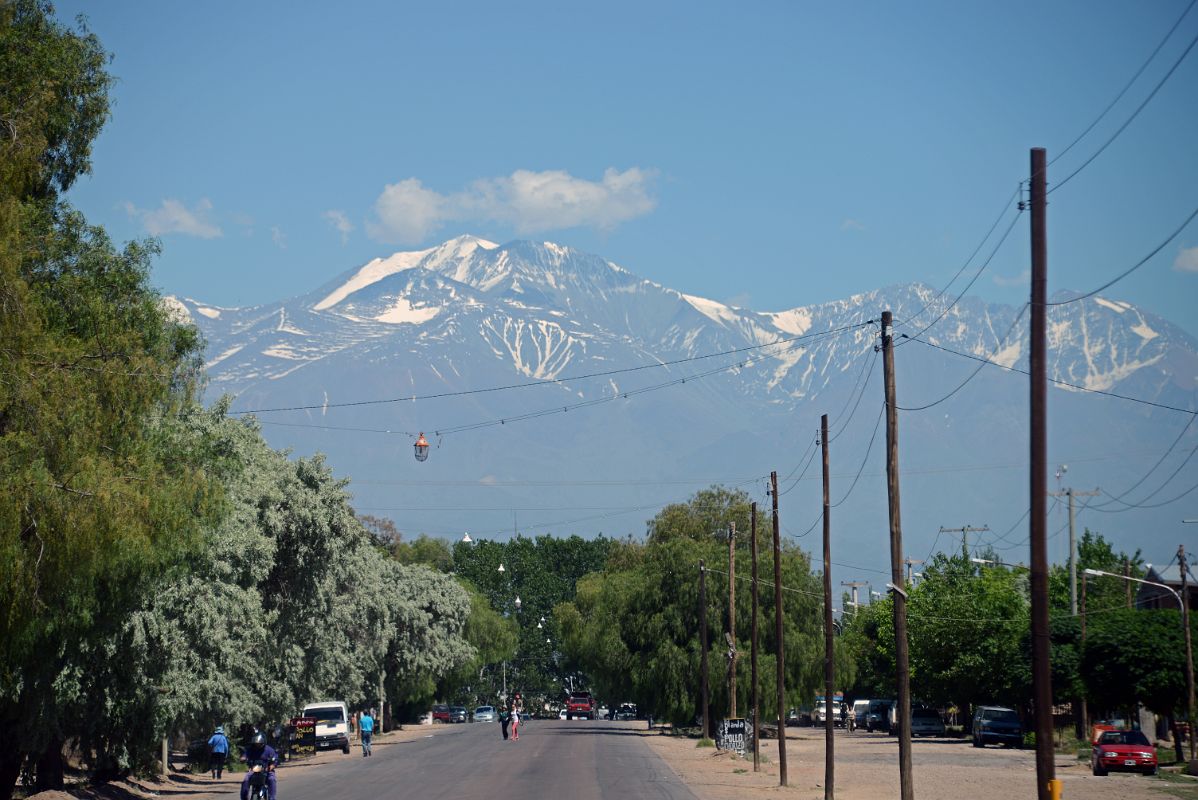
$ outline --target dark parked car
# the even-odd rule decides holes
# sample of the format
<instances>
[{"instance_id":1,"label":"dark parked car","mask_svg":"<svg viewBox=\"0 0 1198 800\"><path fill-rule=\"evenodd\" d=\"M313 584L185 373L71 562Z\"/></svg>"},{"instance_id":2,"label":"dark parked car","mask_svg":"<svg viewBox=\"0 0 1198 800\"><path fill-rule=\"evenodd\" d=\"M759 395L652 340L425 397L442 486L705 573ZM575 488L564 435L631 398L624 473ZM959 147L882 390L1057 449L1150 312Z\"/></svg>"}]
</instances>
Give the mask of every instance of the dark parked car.
<instances>
[{"instance_id":1,"label":"dark parked car","mask_svg":"<svg viewBox=\"0 0 1198 800\"><path fill-rule=\"evenodd\" d=\"M1010 708L991 706L979 706L975 712L973 720L972 743L974 747L982 747L991 743L1001 744L1007 747L1022 746L1022 728L1018 713Z\"/></svg>"},{"instance_id":2,"label":"dark parked car","mask_svg":"<svg viewBox=\"0 0 1198 800\"><path fill-rule=\"evenodd\" d=\"M1156 774L1158 765L1155 748L1141 731L1131 730L1104 731L1092 748L1091 757L1092 772L1096 776L1105 776L1110 771L1139 771L1146 775Z\"/></svg>"},{"instance_id":3,"label":"dark parked car","mask_svg":"<svg viewBox=\"0 0 1198 800\"><path fill-rule=\"evenodd\" d=\"M459 706L452 706L449 708L448 721L452 723L466 723L469 718L466 708Z\"/></svg>"},{"instance_id":4,"label":"dark parked car","mask_svg":"<svg viewBox=\"0 0 1198 800\"><path fill-rule=\"evenodd\" d=\"M432 714L432 723L448 723L450 720L450 706L443 704L433 705Z\"/></svg>"},{"instance_id":5,"label":"dark parked car","mask_svg":"<svg viewBox=\"0 0 1198 800\"><path fill-rule=\"evenodd\" d=\"M890 728L889 715L893 700L871 699L865 717L864 726L868 732L889 732ZM858 727L862 727L859 721Z\"/></svg>"},{"instance_id":6,"label":"dark parked car","mask_svg":"<svg viewBox=\"0 0 1198 800\"><path fill-rule=\"evenodd\" d=\"M638 710L636 704L624 703L617 708L614 713L613 719L626 721L636 719L638 715Z\"/></svg>"}]
</instances>

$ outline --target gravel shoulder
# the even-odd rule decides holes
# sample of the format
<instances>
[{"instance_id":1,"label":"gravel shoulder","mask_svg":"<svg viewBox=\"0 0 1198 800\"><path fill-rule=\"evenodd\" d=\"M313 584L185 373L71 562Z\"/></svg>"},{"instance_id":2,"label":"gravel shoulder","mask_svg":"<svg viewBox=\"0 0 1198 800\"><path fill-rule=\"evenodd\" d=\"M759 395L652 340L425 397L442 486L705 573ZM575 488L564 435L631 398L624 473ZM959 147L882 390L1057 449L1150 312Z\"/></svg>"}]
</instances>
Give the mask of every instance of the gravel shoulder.
<instances>
[{"instance_id":1,"label":"gravel shoulder","mask_svg":"<svg viewBox=\"0 0 1198 800\"><path fill-rule=\"evenodd\" d=\"M701 800L748 800L781 796L815 800L824 798L825 739L821 732L790 730L786 742L788 787L779 787L778 741L762 740L760 772L754 772L751 753L745 759L709 748L697 748L695 739L644 731L644 742L667 763ZM1014 797L1035 797L1035 752L994 748L976 750L967 743L951 739L923 740L913 742L913 779L918 800L1007 800ZM838 800L880 800L899 796L898 751L896 739L876 734L848 734L838 730L835 741L835 794ZM1057 776L1063 780L1063 800L1150 800L1157 798L1198 797L1198 781L1193 794L1183 785L1180 796L1175 784L1135 774L1113 774L1101 778L1092 776L1086 763L1061 757L1056 764Z\"/></svg>"}]
</instances>

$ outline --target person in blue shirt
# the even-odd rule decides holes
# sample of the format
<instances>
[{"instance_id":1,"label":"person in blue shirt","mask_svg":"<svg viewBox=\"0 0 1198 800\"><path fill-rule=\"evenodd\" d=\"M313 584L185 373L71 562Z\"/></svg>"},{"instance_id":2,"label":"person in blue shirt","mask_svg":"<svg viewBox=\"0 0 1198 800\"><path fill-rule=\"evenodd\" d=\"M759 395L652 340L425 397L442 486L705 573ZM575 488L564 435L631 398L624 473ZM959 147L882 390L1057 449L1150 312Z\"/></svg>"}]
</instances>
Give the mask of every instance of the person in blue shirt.
<instances>
[{"instance_id":1,"label":"person in blue shirt","mask_svg":"<svg viewBox=\"0 0 1198 800\"><path fill-rule=\"evenodd\" d=\"M375 721L371 715L371 711L367 710L362 713L359 722L359 730L364 758L372 755L372 738Z\"/></svg>"},{"instance_id":2,"label":"person in blue shirt","mask_svg":"<svg viewBox=\"0 0 1198 800\"><path fill-rule=\"evenodd\" d=\"M240 796L241 800L249 800L249 790L251 777L254 773L254 767L259 767L266 772L269 795L269 800L276 800L277 785L275 771L278 761L278 757L276 751L266 743L266 736L260 732L255 732L243 755L243 759L250 768L241 785Z\"/></svg>"},{"instance_id":3,"label":"person in blue shirt","mask_svg":"<svg viewBox=\"0 0 1198 800\"><path fill-rule=\"evenodd\" d=\"M219 780L222 776L223 768L229 752L229 741L223 730L223 726L217 726L213 734L208 741L210 761L209 766L213 778Z\"/></svg>"}]
</instances>

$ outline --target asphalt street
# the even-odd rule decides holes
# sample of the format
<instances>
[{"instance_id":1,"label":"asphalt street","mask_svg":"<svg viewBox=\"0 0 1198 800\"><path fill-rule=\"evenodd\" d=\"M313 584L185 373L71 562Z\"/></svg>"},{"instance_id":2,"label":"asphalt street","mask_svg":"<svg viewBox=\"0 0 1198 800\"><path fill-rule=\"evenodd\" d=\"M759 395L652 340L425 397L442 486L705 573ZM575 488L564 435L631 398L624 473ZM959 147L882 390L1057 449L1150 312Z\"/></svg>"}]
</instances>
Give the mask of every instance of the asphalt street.
<instances>
[{"instance_id":1,"label":"asphalt street","mask_svg":"<svg viewBox=\"0 0 1198 800\"><path fill-rule=\"evenodd\" d=\"M695 800L695 795L682 783L661 758L654 754L634 731L645 724L578 720L539 720L522 725L520 739L503 741L498 723L481 723L440 726L435 735L403 741L375 743L373 757L363 759L360 748L313 769L281 770L277 800L328 800L352 797L361 800L398 797L423 798L567 798L571 800L627 800L634 797L655 800Z\"/></svg>"}]
</instances>

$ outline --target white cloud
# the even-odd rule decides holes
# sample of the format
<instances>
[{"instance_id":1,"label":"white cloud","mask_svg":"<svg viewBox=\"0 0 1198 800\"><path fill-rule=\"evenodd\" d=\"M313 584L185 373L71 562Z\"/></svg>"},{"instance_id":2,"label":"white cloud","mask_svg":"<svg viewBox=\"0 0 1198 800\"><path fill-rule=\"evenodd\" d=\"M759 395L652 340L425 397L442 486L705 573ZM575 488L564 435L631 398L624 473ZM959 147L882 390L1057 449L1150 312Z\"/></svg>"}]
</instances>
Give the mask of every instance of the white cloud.
<instances>
[{"instance_id":1,"label":"white cloud","mask_svg":"<svg viewBox=\"0 0 1198 800\"><path fill-rule=\"evenodd\" d=\"M173 199L164 200L158 209L138 209L131 202L126 202L125 209L130 216L141 220L148 233L155 236L167 234L183 234L207 239L221 237L223 232L210 218L212 203L206 198L201 200L190 210L182 203Z\"/></svg>"},{"instance_id":2,"label":"white cloud","mask_svg":"<svg viewBox=\"0 0 1198 800\"><path fill-rule=\"evenodd\" d=\"M444 194L425 188L419 179L413 178L387 185L375 204L376 219L367 224L368 234L379 240L412 244L422 242L446 223L456 221L501 223L522 234L576 227L592 227L608 231L621 223L651 212L657 206L650 189L656 172L633 167L622 172L608 168L600 181L587 181L560 170L538 172L519 170L506 177L480 179L461 192Z\"/></svg>"},{"instance_id":3,"label":"white cloud","mask_svg":"<svg viewBox=\"0 0 1198 800\"><path fill-rule=\"evenodd\" d=\"M287 249L287 236L278 226L271 226L271 237L274 244L281 249Z\"/></svg>"},{"instance_id":4,"label":"white cloud","mask_svg":"<svg viewBox=\"0 0 1198 800\"><path fill-rule=\"evenodd\" d=\"M863 231L866 229L864 224L858 220L850 218L845 218L840 225L840 231Z\"/></svg>"},{"instance_id":5,"label":"white cloud","mask_svg":"<svg viewBox=\"0 0 1198 800\"><path fill-rule=\"evenodd\" d=\"M1013 287L1026 286L1030 284L1030 269L1026 269L1016 275L1012 276L994 275L992 279L997 286L1004 287Z\"/></svg>"},{"instance_id":6,"label":"white cloud","mask_svg":"<svg viewBox=\"0 0 1198 800\"><path fill-rule=\"evenodd\" d=\"M1185 272L1198 272L1198 246L1180 250L1174 262L1173 267L1176 271Z\"/></svg>"},{"instance_id":7,"label":"white cloud","mask_svg":"<svg viewBox=\"0 0 1198 800\"><path fill-rule=\"evenodd\" d=\"M324 212L323 216L335 230L339 232L341 239L343 245L347 243L349 234L354 230L354 226L344 212L335 209L331 209Z\"/></svg>"}]
</instances>

